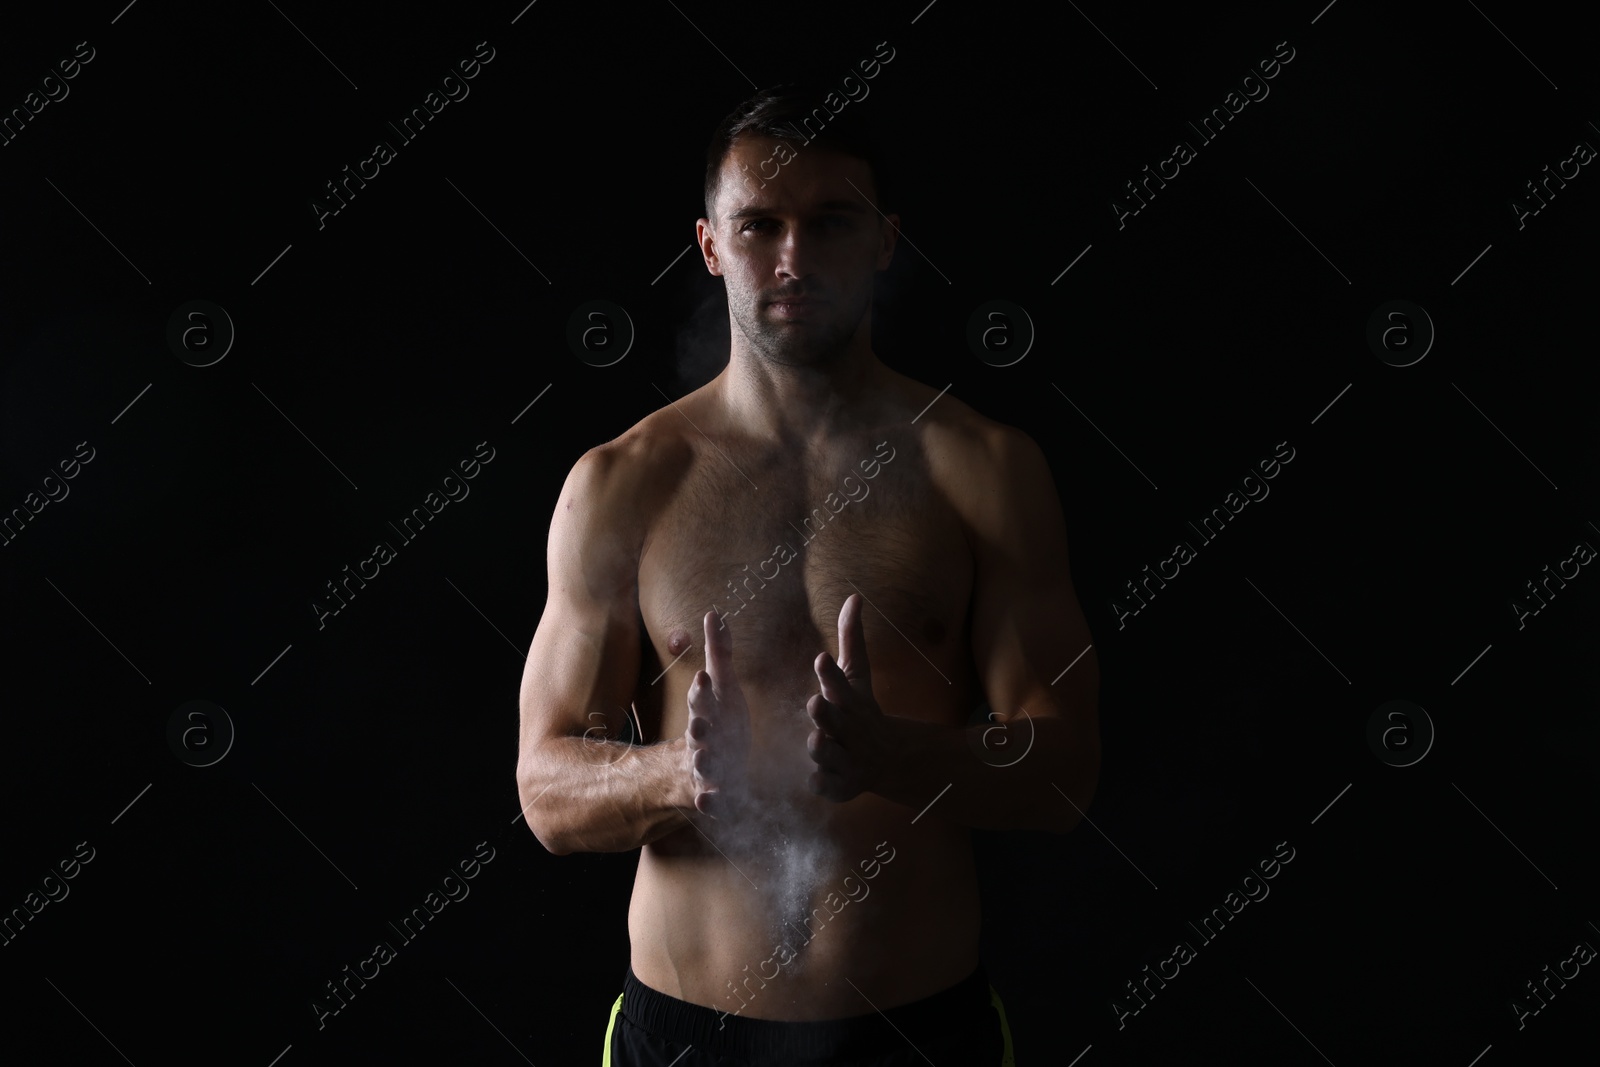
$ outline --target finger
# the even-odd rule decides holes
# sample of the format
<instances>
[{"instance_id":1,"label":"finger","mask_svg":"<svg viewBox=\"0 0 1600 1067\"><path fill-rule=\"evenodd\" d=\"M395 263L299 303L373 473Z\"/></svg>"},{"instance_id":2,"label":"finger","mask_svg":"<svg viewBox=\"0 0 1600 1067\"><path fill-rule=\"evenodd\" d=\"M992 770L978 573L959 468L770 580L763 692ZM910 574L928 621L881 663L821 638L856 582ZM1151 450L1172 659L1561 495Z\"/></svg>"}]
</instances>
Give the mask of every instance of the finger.
<instances>
[{"instance_id":1,"label":"finger","mask_svg":"<svg viewBox=\"0 0 1600 1067\"><path fill-rule=\"evenodd\" d=\"M814 730L808 737L807 749L812 759L821 769L834 772L842 772L848 769L850 762L849 754L840 743L820 730Z\"/></svg>"},{"instance_id":2,"label":"finger","mask_svg":"<svg viewBox=\"0 0 1600 1067\"><path fill-rule=\"evenodd\" d=\"M814 794L835 801L849 800L849 791L842 776L819 768L808 777L808 790Z\"/></svg>"},{"instance_id":3,"label":"finger","mask_svg":"<svg viewBox=\"0 0 1600 1067\"><path fill-rule=\"evenodd\" d=\"M717 698L711 674L705 669L696 672L692 681L689 693L691 706L698 704L702 713L706 713L717 704Z\"/></svg>"},{"instance_id":4,"label":"finger","mask_svg":"<svg viewBox=\"0 0 1600 1067\"><path fill-rule=\"evenodd\" d=\"M719 707L713 692L710 678L705 671L698 671L688 690L689 720L686 734L692 743L705 743L715 723Z\"/></svg>"},{"instance_id":5,"label":"finger","mask_svg":"<svg viewBox=\"0 0 1600 1067\"><path fill-rule=\"evenodd\" d=\"M841 609L838 624L839 665L845 677L853 682L866 682L870 687L870 671L862 622L862 605L865 599L857 592L846 599Z\"/></svg>"},{"instance_id":6,"label":"finger","mask_svg":"<svg viewBox=\"0 0 1600 1067\"><path fill-rule=\"evenodd\" d=\"M732 630L719 621L715 610L708 612L703 620L706 644L706 669L709 674L715 695L719 698L732 692L735 686L732 664Z\"/></svg>"},{"instance_id":7,"label":"finger","mask_svg":"<svg viewBox=\"0 0 1600 1067\"><path fill-rule=\"evenodd\" d=\"M849 680L828 652L819 653L814 663L814 670L818 678L824 697L838 707L848 707L854 696Z\"/></svg>"},{"instance_id":8,"label":"finger","mask_svg":"<svg viewBox=\"0 0 1600 1067\"><path fill-rule=\"evenodd\" d=\"M838 707L819 694L811 697L806 706L807 713L815 725L830 736L839 737L844 733L844 716Z\"/></svg>"},{"instance_id":9,"label":"finger","mask_svg":"<svg viewBox=\"0 0 1600 1067\"><path fill-rule=\"evenodd\" d=\"M695 806L697 811L712 818L717 818L716 810L720 804L715 798L717 793L713 790L698 792L695 798Z\"/></svg>"}]
</instances>

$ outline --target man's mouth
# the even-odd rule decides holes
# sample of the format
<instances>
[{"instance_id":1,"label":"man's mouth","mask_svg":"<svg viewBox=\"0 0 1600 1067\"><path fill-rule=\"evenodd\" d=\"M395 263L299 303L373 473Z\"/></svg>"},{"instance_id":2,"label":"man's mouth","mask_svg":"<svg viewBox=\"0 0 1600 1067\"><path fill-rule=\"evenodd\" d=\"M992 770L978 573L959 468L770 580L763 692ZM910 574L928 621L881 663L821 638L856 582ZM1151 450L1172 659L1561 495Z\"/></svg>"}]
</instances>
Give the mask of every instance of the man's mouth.
<instances>
[{"instance_id":1,"label":"man's mouth","mask_svg":"<svg viewBox=\"0 0 1600 1067\"><path fill-rule=\"evenodd\" d=\"M797 313L810 310L819 306L823 302L812 297L793 297L768 301L767 306L781 314Z\"/></svg>"}]
</instances>

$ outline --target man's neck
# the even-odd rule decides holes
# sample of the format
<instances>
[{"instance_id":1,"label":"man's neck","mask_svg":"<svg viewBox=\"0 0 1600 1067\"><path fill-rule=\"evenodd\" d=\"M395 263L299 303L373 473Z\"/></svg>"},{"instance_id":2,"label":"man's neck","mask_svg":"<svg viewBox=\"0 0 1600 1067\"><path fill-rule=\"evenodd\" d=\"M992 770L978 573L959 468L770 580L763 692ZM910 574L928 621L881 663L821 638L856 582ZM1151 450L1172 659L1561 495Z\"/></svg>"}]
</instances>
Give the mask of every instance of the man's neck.
<instances>
[{"instance_id":1,"label":"man's neck","mask_svg":"<svg viewBox=\"0 0 1600 1067\"><path fill-rule=\"evenodd\" d=\"M813 367L780 364L750 353L732 352L719 392L729 422L750 435L777 444L811 446L864 427L865 421L878 406L886 386L885 367L869 348L860 354L850 353L829 366Z\"/></svg>"}]
</instances>

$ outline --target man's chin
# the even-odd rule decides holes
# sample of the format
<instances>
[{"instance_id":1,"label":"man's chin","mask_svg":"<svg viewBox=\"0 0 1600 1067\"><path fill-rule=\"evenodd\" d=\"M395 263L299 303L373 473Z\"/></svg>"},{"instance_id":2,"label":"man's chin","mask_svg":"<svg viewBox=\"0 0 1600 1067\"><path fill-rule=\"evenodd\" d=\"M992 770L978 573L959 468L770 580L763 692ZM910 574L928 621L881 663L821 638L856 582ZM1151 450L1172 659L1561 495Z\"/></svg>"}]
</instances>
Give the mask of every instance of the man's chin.
<instances>
[{"instance_id":1,"label":"man's chin","mask_svg":"<svg viewBox=\"0 0 1600 1067\"><path fill-rule=\"evenodd\" d=\"M767 335L761 348L762 354L772 361L786 366L807 367L823 367L838 362L844 350L842 345L828 343L822 339L797 337L795 332L786 331L778 336Z\"/></svg>"}]
</instances>

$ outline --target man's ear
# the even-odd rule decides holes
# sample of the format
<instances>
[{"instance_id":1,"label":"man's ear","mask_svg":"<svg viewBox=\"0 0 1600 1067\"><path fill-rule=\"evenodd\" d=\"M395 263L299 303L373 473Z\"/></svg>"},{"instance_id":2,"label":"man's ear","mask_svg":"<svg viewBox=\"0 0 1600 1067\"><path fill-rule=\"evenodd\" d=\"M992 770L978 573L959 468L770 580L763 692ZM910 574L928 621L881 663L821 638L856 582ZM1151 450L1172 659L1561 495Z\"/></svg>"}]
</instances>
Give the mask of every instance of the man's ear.
<instances>
[{"instance_id":1,"label":"man's ear","mask_svg":"<svg viewBox=\"0 0 1600 1067\"><path fill-rule=\"evenodd\" d=\"M899 233L900 217L896 214L889 214L883 217L888 220L881 225L882 243L878 257L877 270L882 271L888 268L892 260L897 244Z\"/></svg>"},{"instance_id":2,"label":"man's ear","mask_svg":"<svg viewBox=\"0 0 1600 1067\"><path fill-rule=\"evenodd\" d=\"M716 252L715 243L715 221L704 217L697 220L696 227L696 240L702 253L703 260L709 273L715 276L721 276L720 262Z\"/></svg>"}]
</instances>

